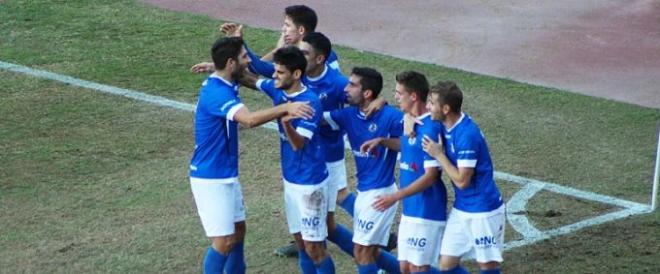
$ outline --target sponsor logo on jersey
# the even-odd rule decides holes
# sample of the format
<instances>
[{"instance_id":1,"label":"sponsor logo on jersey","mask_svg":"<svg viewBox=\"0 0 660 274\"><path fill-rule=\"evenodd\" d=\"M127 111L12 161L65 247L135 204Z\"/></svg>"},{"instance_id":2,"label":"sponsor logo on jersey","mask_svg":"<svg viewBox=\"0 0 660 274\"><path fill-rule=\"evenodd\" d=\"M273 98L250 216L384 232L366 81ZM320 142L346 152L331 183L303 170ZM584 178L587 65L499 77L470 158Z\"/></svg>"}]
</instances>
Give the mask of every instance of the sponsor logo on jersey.
<instances>
[{"instance_id":1,"label":"sponsor logo on jersey","mask_svg":"<svg viewBox=\"0 0 660 274\"><path fill-rule=\"evenodd\" d=\"M411 171L416 172L418 171L418 167L417 166L414 162L411 164L405 162L401 162L400 165L399 164L401 170Z\"/></svg>"},{"instance_id":2,"label":"sponsor logo on jersey","mask_svg":"<svg viewBox=\"0 0 660 274\"><path fill-rule=\"evenodd\" d=\"M371 152L363 152L356 150L352 150L354 157L363 158L370 158L368 157L378 158L379 156L379 152L378 150L374 150Z\"/></svg>"}]
</instances>

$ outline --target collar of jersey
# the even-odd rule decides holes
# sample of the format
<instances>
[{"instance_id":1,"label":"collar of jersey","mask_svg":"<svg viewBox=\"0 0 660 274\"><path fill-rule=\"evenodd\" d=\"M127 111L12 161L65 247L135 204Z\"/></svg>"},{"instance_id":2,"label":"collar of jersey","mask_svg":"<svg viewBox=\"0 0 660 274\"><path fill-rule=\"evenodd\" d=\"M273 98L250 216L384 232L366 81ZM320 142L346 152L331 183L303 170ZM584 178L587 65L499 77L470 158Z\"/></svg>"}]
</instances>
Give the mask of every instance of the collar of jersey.
<instances>
[{"instance_id":1,"label":"collar of jersey","mask_svg":"<svg viewBox=\"0 0 660 274\"><path fill-rule=\"evenodd\" d=\"M466 115L462 112L460 117L457 121L451 128L447 129L447 133L451 132L454 128L462 122L465 116Z\"/></svg>"},{"instance_id":2,"label":"collar of jersey","mask_svg":"<svg viewBox=\"0 0 660 274\"><path fill-rule=\"evenodd\" d=\"M326 74L328 70L328 66L326 65L324 65L324 69L322 73L317 77L313 78L312 77L306 76L308 81L313 82L315 82L321 80Z\"/></svg>"},{"instance_id":3,"label":"collar of jersey","mask_svg":"<svg viewBox=\"0 0 660 274\"><path fill-rule=\"evenodd\" d=\"M307 90L307 87L305 86L302 87L304 88L300 91L296 92L292 94L287 94L286 91L283 92L284 96L288 98L293 98L301 94Z\"/></svg>"},{"instance_id":4,"label":"collar of jersey","mask_svg":"<svg viewBox=\"0 0 660 274\"><path fill-rule=\"evenodd\" d=\"M211 78L215 78L220 80L227 85L231 87L234 87L235 85L223 78L215 72L208 76Z\"/></svg>"}]
</instances>

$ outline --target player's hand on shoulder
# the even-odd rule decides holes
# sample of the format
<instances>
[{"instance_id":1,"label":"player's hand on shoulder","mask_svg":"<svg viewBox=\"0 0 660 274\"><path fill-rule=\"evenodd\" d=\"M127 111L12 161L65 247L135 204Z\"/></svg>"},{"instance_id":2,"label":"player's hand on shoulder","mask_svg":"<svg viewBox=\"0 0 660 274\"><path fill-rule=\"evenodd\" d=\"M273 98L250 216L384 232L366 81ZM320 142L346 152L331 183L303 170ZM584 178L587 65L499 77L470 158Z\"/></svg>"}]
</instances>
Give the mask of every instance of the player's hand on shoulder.
<instances>
[{"instance_id":1,"label":"player's hand on shoulder","mask_svg":"<svg viewBox=\"0 0 660 274\"><path fill-rule=\"evenodd\" d=\"M444 149L442 139L442 137L439 133L438 138L438 143L434 142L431 138L425 135L423 138L422 142L423 150L428 154L432 156L437 158L440 154L444 153Z\"/></svg>"},{"instance_id":2,"label":"player's hand on shoulder","mask_svg":"<svg viewBox=\"0 0 660 274\"><path fill-rule=\"evenodd\" d=\"M423 122L422 122L415 117L407 113L404 116L403 120L404 126L404 135L409 137L410 138L416 138L415 127L416 124L423 125Z\"/></svg>"},{"instance_id":3,"label":"player's hand on shoulder","mask_svg":"<svg viewBox=\"0 0 660 274\"><path fill-rule=\"evenodd\" d=\"M194 73L209 73L214 71L215 69L214 64L209 62L201 62L203 63L199 63L192 66L190 70Z\"/></svg>"},{"instance_id":4,"label":"player's hand on shoulder","mask_svg":"<svg viewBox=\"0 0 660 274\"><path fill-rule=\"evenodd\" d=\"M314 117L315 111L310 105L309 102L288 102L286 105L286 109L287 115L285 116L290 116L289 120L290 119L297 118L310 119Z\"/></svg>"},{"instance_id":5,"label":"player's hand on shoulder","mask_svg":"<svg viewBox=\"0 0 660 274\"><path fill-rule=\"evenodd\" d=\"M366 109L365 116L368 117L382 109L386 103L386 101L385 100L381 98L377 98L377 99L373 101L368 105Z\"/></svg>"}]
</instances>

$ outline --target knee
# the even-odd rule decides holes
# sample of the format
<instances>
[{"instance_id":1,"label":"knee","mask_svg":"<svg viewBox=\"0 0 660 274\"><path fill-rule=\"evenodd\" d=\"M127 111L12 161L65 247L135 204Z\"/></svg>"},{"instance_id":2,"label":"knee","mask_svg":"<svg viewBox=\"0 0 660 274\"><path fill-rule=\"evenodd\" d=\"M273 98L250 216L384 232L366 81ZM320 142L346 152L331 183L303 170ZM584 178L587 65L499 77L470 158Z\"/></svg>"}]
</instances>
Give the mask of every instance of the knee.
<instances>
[{"instance_id":1,"label":"knee","mask_svg":"<svg viewBox=\"0 0 660 274\"><path fill-rule=\"evenodd\" d=\"M318 264L319 263L324 259L325 255L325 251L322 245L322 243L318 242L305 242L304 247L305 251L314 262Z\"/></svg>"},{"instance_id":2,"label":"knee","mask_svg":"<svg viewBox=\"0 0 660 274\"><path fill-rule=\"evenodd\" d=\"M224 255L228 255L231 250L235 245L236 241L235 237L231 236L223 236L221 237L215 237L211 238L213 239L212 245L215 250Z\"/></svg>"}]
</instances>

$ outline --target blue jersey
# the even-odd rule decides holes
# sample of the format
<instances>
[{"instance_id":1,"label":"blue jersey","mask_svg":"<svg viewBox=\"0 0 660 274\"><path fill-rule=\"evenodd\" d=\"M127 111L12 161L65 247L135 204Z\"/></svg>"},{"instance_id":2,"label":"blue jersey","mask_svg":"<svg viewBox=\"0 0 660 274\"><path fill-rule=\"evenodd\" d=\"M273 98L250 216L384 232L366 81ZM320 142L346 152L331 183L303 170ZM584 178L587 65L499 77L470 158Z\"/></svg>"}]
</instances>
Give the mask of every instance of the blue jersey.
<instances>
[{"instance_id":1,"label":"blue jersey","mask_svg":"<svg viewBox=\"0 0 660 274\"><path fill-rule=\"evenodd\" d=\"M331 111L343 108L346 98L344 89L348 84L348 80L340 71L331 69L326 65L322 74L314 79L306 76L303 77L303 84L313 91L316 92L322 105L324 111ZM344 159L344 149L343 130L334 130L328 125L321 125L320 131L321 139L325 147L325 162L334 162Z\"/></svg>"},{"instance_id":2,"label":"blue jersey","mask_svg":"<svg viewBox=\"0 0 660 274\"><path fill-rule=\"evenodd\" d=\"M234 115L243 105L238 96L238 84L228 82L216 74L211 74L201 88L195 114L194 129L195 147L190 165L190 177L213 179L225 179L232 180L238 178L238 123L232 120Z\"/></svg>"},{"instance_id":3,"label":"blue jersey","mask_svg":"<svg viewBox=\"0 0 660 274\"><path fill-rule=\"evenodd\" d=\"M497 209L504 203L495 182L493 176L493 167L487 144L483 135L479 128L468 115L461 114L461 117L452 128L445 131L445 153L452 164L459 168L463 167L474 168L474 173L468 186L462 190L454 185L455 197L454 207L465 212L488 212Z\"/></svg>"},{"instance_id":4,"label":"blue jersey","mask_svg":"<svg viewBox=\"0 0 660 274\"><path fill-rule=\"evenodd\" d=\"M274 80L262 80L257 81L256 86L271 98L274 105L278 105L288 102L309 102L315 111L314 117L310 119L293 119L290 123L297 133L303 136L306 140L305 144L302 149L295 151L289 142L281 122L278 122L279 133L281 142L280 150L281 156L281 166L284 179L291 183L305 185L312 185L322 183L328 176L323 154L324 150L321 141L319 131L319 124L323 111L317 95L305 86L302 91L292 94L288 94L283 90L275 88L274 84Z\"/></svg>"},{"instance_id":5,"label":"blue jersey","mask_svg":"<svg viewBox=\"0 0 660 274\"><path fill-rule=\"evenodd\" d=\"M415 126L416 135L414 139L407 136L401 136L400 141L401 152L400 155L400 188L404 188L408 186L424 175L426 168L440 168L439 162L424 151L422 144L423 137L427 136L437 142L439 134L442 134L442 125L432 120L428 113L419 117L423 124ZM447 197L446 190L441 178L441 171L439 171L439 175L436 182L430 187L423 191L403 199L402 214L406 216L426 219L438 221L446 221L446 211Z\"/></svg>"},{"instance_id":6,"label":"blue jersey","mask_svg":"<svg viewBox=\"0 0 660 274\"><path fill-rule=\"evenodd\" d=\"M253 73L272 79L274 72L274 64L271 62L261 60L261 57L256 54L246 45L245 46L246 52L251 61L248 68ZM339 71L340 69L337 54L333 51L331 51L329 56L326 60L326 65L335 70Z\"/></svg>"},{"instance_id":7,"label":"blue jersey","mask_svg":"<svg viewBox=\"0 0 660 274\"><path fill-rule=\"evenodd\" d=\"M325 120L334 128L340 128L345 130L352 148L352 152L356 163L357 187L358 191L365 191L379 188L388 187L394 183L394 168L396 163L397 153L383 146L378 146L372 153L364 153L360 152L360 148L364 142L378 137L391 138L397 138L403 134L402 120L403 114L398 110L386 104L379 112L373 114L368 118L356 107L350 107L345 109L333 111L325 114Z\"/></svg>"}]
</instances>

